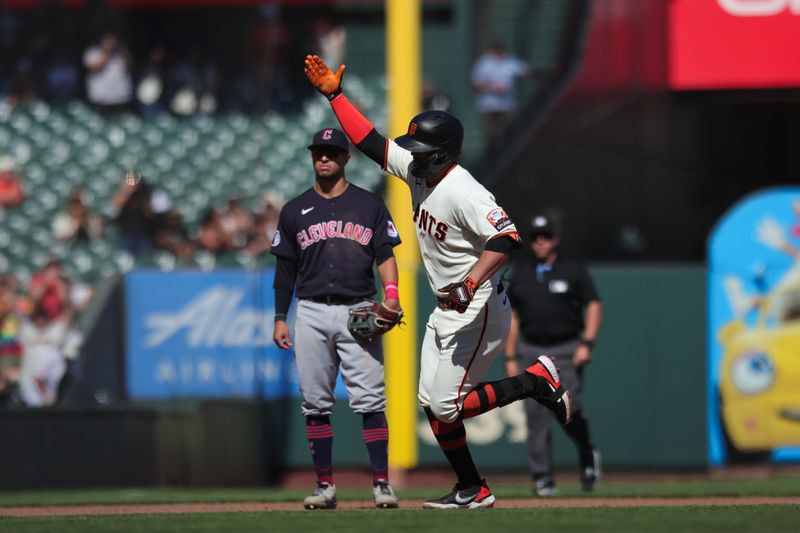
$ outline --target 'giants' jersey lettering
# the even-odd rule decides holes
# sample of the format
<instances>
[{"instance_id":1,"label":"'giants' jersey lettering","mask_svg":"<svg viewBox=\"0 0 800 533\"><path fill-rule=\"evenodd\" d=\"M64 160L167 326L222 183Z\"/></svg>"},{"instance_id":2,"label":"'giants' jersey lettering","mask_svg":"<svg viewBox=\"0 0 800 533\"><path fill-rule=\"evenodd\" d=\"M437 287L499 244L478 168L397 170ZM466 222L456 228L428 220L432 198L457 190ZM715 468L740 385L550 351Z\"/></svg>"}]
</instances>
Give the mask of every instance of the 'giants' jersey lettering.
<instances>
[{"instance_id":1,"label":"'giants' jersey lettering","mask_svg":"<svg viewBox=\"0 0 800 533\"><path fill-rule=\"evenodd\" d=\"M449 227L445 222L437 222L436 218L425 209L418 206L414 214L414 221L421 230L431 235L440 241L445 241Z\"/></svg>"},{"instance_id":2,"label":"'giants' jersey lettering","mask_svg":"<svg viewBox=\"0 0 800 533\"><path fill-rule=\"evenodd\" d=\"M364 246L369 245L373 235L373 230L365 227L359 224L354 224L350 222L345 223L341 220L331 220L327 222L314 224L296 234L297 242L301 250L304 250L314 243L324 240L336 238L347 239L355 241Z\"/></svg>"},{"instance_id":3,"label":"'giants' jersey lettering","mask_svg":"<svg viewBox=\"0 0 800 533\"><path fill-rule=\"evenodd\" d=\"M435 292L440 288L463 280L469 273L490 239L507 237L519 241L518 232L511 219L497 203L493 195L474 179L468 171L457 164L434 186L430 188L424 180L416 178L411 172L413 155L390 139L387 143L385 167L388 172L402 179L409 185L414 213L415 230L422 258L431 288Z\"/></svg>"}]
</instances>

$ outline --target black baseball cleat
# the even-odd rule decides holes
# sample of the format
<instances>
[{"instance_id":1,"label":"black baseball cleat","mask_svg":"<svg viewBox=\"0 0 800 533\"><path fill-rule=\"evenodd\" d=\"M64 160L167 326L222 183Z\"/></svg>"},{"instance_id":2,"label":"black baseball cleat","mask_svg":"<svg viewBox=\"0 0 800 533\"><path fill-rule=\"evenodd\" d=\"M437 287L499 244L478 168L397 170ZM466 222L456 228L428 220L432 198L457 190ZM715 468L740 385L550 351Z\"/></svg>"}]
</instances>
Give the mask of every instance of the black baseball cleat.
<instances>
[{"instance_id":1,"label":"black baseball cleat","mask_svg":"<svg viewBox=\"0 0 800 533\"><path fill-rule=\"evenodd\" d=\"M441 498L423 502L423 508L450 509L471 509L490 508L494 506L495 499L485 480L481 480L480 484L464 486L456 484L453 491Z\"/></svg>"},{"instance_id":2,"label":"black baseball cleat","mask_svg":"<svg viewBox=\"0 0 800 533\"><path fill-rule=\"evenodd\" d=\"M585 463L581 460L581 486L583 491L590 492L597 488L599 484L602 472L601 469L601 459L599 450L593 448L590 462Z\"/></svg>"},{"instance_id":3,"label":"black baseball cleat","mask_svg":"<svg viewBox=\"0 0 800 533\"><path fill-rule=\"evenodd\" d=\"M526 369L525 372L541 377L546 381L549 389L546 393L534 398L540 403L552 411L562 425L567 425L571 420L572 416L571 399L569 393L561 384L557 368L554 361L550 356L544 355L540 355L535 363Z\"/></svg>"},{"instance_id":4,"label":"black baseball cleat","mask_svg":"<svg viewBox=\"0 0 800 533\"><path fill-rule=\"evenodd\" d=\"M554 479L548 475L543 475L541 476L536 476L534 480L533 492L536 496L543 497L552 497L557 495L558 491Z\"/></svg>"}]
</instances>

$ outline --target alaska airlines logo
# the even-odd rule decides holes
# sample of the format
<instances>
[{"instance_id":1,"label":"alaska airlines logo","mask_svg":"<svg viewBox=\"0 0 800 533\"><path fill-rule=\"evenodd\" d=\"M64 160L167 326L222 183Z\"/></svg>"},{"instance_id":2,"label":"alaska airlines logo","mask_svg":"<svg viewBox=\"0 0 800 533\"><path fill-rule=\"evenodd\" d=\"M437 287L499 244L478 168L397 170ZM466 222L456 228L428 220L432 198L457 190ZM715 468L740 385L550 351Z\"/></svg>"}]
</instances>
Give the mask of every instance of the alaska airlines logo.
<instances>
[{"instance_id":1,"label":"alaska airlines logo","mask_svg":"<svg viewBox=\"0 0 800 533\"><path fill-rule=\"evenodd\" d=\"M445 222L437 222L434 216L430 214L427 210L418 206L413 219L419 228L421 230L431 235L439 241L444 241L446 237L449 227Z\"/></svg>"},{"instance_id":2,"label":"alaska airlines logo","mask_svg":"<svg viewBox=\"0 0 800 533\"><path fill-rule=\"evenodd\" d=\"M800 15L800 0L717 0L717 2L724 11L731 15L741 17L773 16L787 10L794 15Z\"/></svg>"},{"instance_id":3,"label":"alaska airlines logo","mask_svg":"<svg viewBox=\"0 0 800 533\"><path fill-rule=\"evenodd\" d=\"M344 223L340 220L331 220L331 221L314 224L296 234L297 243L303 251L313 244L317 242L331 238L341 238L355 241L364 246L369 244L373 235L373 229L365 227L359 224L354 224L350 222Z\"/></svg>"},{"instance_id":4,"label":"alaska airlines logo","mask_svg":"<svg viewBox=\"0 0 800 533\"><path fill-rule=\"evenodd\" d=\"M180 309L173 312L155 312L146 314L143 319L144 325L147 330L144 343L147 348L156 348L181 331L185 331L185 342L191 348L227 347L248 347L267 346L272 344L272 325L274 310L265 311L250 307L239 307L245 292L241 289L219 286L214 286L199 295Z\"/></svg>"}]
</instances>

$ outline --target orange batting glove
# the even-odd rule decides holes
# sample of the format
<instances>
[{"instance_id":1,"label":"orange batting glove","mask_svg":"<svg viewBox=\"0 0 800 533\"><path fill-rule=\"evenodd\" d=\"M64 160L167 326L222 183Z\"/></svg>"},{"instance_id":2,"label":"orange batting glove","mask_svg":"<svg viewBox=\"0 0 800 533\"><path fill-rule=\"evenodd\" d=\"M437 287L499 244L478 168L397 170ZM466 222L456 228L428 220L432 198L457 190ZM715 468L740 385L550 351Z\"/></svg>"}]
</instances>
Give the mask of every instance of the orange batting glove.
<instances>
[{"instance_id":1,"label":"orange batting glove","mask_svg":"<svg viewBox=\"0 0 800 533\"><path fill-rule=\"evenodd\" d=\"M311 84L322 94L328 98L331 99L341 92L341 79L346 65L341 65L338 70L334 73L318 55L307 55L304 62L305 64L304 71Z\"/></svg>"}]
</instances>

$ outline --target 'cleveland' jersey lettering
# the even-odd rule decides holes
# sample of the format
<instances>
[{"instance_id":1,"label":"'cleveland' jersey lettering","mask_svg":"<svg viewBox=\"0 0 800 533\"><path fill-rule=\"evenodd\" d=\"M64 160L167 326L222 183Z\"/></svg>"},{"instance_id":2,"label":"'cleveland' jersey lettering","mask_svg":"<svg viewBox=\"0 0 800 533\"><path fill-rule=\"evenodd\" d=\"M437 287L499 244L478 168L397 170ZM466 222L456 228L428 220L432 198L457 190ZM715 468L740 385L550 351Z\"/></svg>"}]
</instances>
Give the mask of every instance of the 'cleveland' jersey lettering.
<instances>
[{"instance_id":1,"label":"'cleveland' jersey lettering","mask_svg":"<svg viewBox=\"0 0 800 533\"><path fill-rule=\"evenodd\" d=\"M373 235L373 230L362 225L340 220L332 220L327 222L314 224L296 234L296 239L301 250L304 250L313 244L324 240L337 238L355 241L363 246L369 245Z\"/></svg>"},{"instance_id":2,"label":"'cleveland' jersey lettering","mask_svg":"<svg viewBox=\"0 0 800 533\"><path fill-rule=\"evenodd\" d=\"M297 268L296 295L301 298L328 294L363 297L372 296L375 291L373 268L376 256L386 257L387 250L400 243L399 235L384 202L378 195L350 184L339 197L327 199L322 197L312 188L287 203L281 211L271 253L295 264Z\"/></svg>"}]
</instances>

